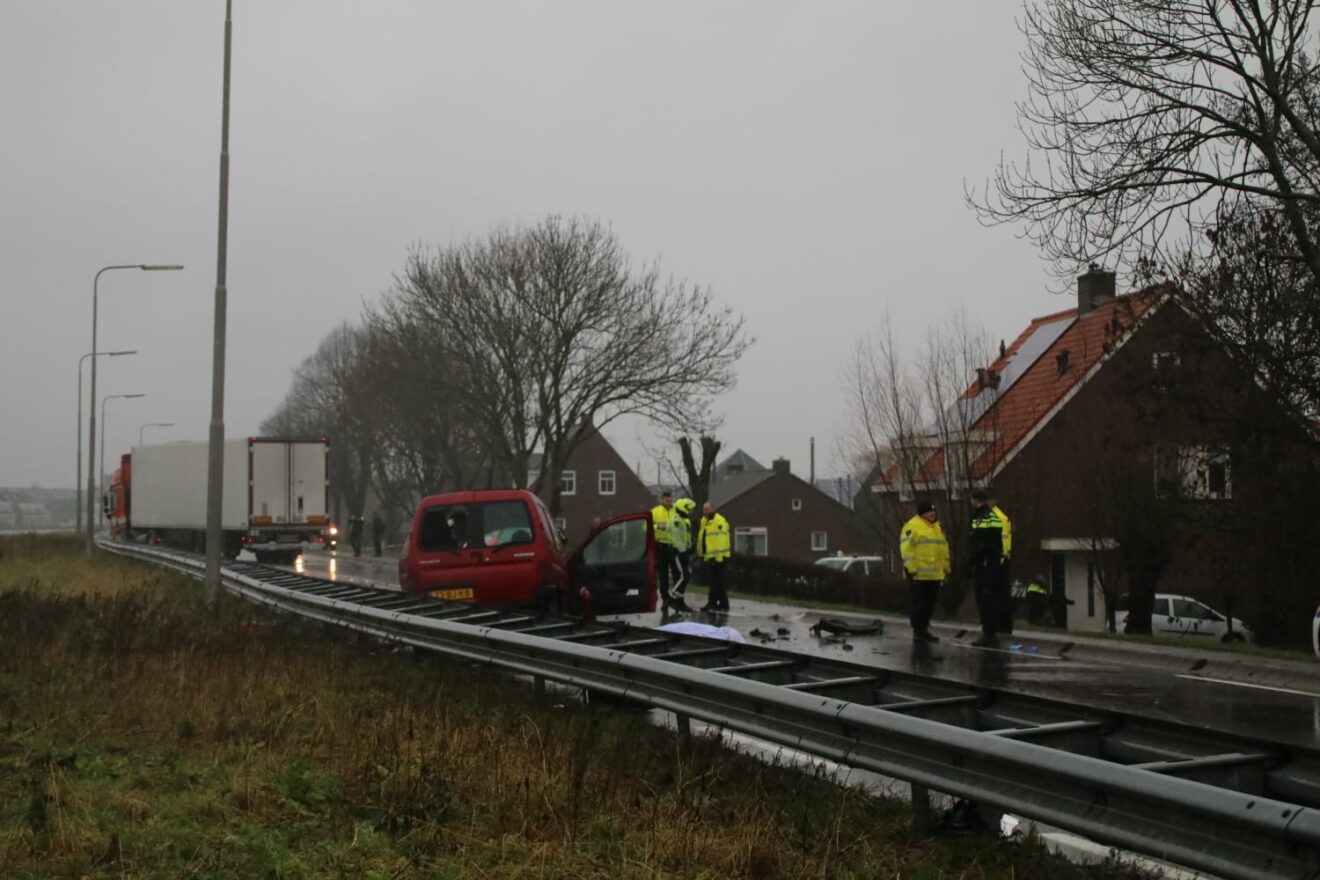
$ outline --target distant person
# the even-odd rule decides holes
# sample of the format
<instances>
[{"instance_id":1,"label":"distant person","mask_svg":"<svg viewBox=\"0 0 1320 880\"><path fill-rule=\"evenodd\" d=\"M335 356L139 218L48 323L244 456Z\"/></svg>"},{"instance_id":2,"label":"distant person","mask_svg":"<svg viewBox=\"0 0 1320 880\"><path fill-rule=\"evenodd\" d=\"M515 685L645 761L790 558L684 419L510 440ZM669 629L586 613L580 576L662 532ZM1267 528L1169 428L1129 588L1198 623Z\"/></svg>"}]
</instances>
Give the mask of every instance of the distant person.
<instances>
[{"instance_id":1,"label":"distant person","mask_svg":"<svg viewBox=\"0 0 1320 880\"><path fill-rule=\"evenodd\" d=\"M724 569L731 552L730 527L728 521L716 511L714 505L709 501L704 504L698 535L697 551L705 569L709 589L708 600L702 611L727 612L730 608L724 581Z\"/></svg>"},{"instance_id":2,"label":"distant person","mask_svg":"<svg viewBox=\"0 0 1320 880\"><path fill-rule=\"evenodd\" d=\"M1000 573L1004 556L1003 541L1003 523L990 506L988 493L982 489L976 489L971 494L970 530L968 540L968 556L969 574L974 583L977 606L982 628L982 636L970 644L977 647L999 647L998 634L1001 630L1003 612L997 599L1000 586Z\"/></svg>"},{"instance_id":3,"label":"distant person","mask_svg":"<svg viewBox=\"0 0 1320 880\"><path fill-rule=\"evenodd\" d=\"M453 512L449 518L448 523L453 549L465 549L469 546L468 523L466 511L459 509Z\"/></svg>"},{"instance_id":4,"label":"distant person","mask_svg":"<svg viewBox=\"0 0 1320 880\"><path fill-rule=\"evenodd\" d=\"M372 533L375 556L379 557L382 556L382 546L385 533L385 524L378 511L373 515L372 524Z\"/></svg>"},{"instance_id":5,"label":"distant person","mask_svg":"<svg viewBox=\"0 0 1320 880\"><path fill-rule=\"evenodd\" d=\"M1025 589L1027 605L1028 620L1033 624L1040 624L1047 610L1049 597L1045 584L1044 576L1039 574L1029 580Z\"/></svg>"},{"instance_id":6,"label":"distant person","mask_svg":"<svg viewBox=\"0 0 1320 880\"><path fill-rule=\"evenodd\" d=\"M365 518L360 514L355 514L350 517L350 541L355 557L361 557L363 534L363 528L365 524Z\"/></svg>"},{"instance_id":7,"label":"distant person","mask_svg":"<svg viewBox=\"0 0 1320 880\"><path fill-rule=\"evenodd\" d=\"M905 576L909 584L910 606L910 620L914 643L938 643L938 637L931 633L929 627L941 585L946 581L951 569L948 545L934 505L928 499L917 502L915 515L901 529L900 552Z\"/></svg>"}]
</instances>

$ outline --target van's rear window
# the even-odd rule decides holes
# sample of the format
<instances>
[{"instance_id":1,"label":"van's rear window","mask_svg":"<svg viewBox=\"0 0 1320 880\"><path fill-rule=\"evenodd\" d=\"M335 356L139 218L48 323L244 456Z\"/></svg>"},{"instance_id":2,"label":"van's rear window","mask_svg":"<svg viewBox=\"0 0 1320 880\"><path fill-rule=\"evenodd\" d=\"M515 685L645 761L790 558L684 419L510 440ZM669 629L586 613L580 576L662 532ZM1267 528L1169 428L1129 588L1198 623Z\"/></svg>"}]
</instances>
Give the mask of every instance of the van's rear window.
<instances>
[{"instance_id":1,"label":"van's rear window","mask_svg":"<svg viewBox=\"0 0 1320 880\"><path fill-rule=\"evenodd\" d=\"M429 507L424 511L418 535L418 548L425 552L438 552L531 543L534 533L529 512L525 503L519 499L471 504Z\"/></svg>"}]
</instances>

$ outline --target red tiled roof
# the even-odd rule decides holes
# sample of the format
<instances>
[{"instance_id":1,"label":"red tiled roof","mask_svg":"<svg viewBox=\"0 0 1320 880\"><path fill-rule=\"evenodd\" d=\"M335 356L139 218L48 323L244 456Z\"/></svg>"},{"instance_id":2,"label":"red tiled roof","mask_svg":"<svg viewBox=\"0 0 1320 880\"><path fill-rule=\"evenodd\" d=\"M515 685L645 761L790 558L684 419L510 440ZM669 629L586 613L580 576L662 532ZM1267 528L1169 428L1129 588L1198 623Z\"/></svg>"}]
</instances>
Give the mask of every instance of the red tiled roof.
<instances>
[{"instance_id":1,"label":"red tiled roof","mask_svg":"<svg viewBox=\"0 0 1320 880\"><path fill-rule=\"evenodd\" d=\"M1019 355L1038 332L1055 332L1058 336L1028 364L1013 364L1014 380L972 425L972 433L984 433L996 438L972 464L972 479L982 480L990 476L1100 362L1129 336L1135 326L1155 305L1172 292L1172 287L1160 285L1104 302L1079 319L1075 308L1035 318L990 367L1002 377L1014 356ZM943 470L944 453L942 449L924 463L917 478L921 482L937 479ZM961 398L968 402L983 394L995 394L993 389L981 389L975 380ZM878 491L891 487L897 475L886 472L876 484ZM1059 356L1067 351L1067 369L1059 371ZM1048 326L1064 322L1067 328Z\"/></svg>"},{"instance_id":2,"label":"red tiled roof","mask_svg":"<svg viewBox=\"0 0 1320 880\"><path fill-rule=\"evenodd\" d=\"M975 424L973 430L992 431L997 439L972 465L972 478L982 479L992 474L1001 461L1011 454L1035 427L1046 419L1071 390L1085 379L1091 370L1128 337L1142 317L1170 291L1167 287L1157 286L1103 303L1079 319L1074 309L1050 318L1072 320L1071 324ZM1059 358L1066 351L1068 369L1060 371Z\"/></svg>"}]
</instances>

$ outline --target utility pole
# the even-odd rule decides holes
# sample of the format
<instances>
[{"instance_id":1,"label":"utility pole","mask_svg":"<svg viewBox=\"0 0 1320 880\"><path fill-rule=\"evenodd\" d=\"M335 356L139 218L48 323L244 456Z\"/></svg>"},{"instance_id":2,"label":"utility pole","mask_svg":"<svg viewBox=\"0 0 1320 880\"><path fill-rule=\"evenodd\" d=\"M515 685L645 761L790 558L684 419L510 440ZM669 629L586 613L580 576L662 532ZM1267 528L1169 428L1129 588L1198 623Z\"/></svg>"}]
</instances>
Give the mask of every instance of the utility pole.
<instances>
[{"instance_id":1,"label":"utility pole","mask_svg":"<svg viewBox=\"0 0 1320 880\"><path fill-rule=\"evenodd\" d=\"M205 595L207 605L213 607L218 601L220 590L220 566L224 433L224 395L227 304L227 239L229 172L229 124L232 29L232 0L226 0L224 44L222 115L222 135L220 159L216 284L214 303L214 323L211 418L209 429L206 536Z\"/></svg>"}]
</instances>

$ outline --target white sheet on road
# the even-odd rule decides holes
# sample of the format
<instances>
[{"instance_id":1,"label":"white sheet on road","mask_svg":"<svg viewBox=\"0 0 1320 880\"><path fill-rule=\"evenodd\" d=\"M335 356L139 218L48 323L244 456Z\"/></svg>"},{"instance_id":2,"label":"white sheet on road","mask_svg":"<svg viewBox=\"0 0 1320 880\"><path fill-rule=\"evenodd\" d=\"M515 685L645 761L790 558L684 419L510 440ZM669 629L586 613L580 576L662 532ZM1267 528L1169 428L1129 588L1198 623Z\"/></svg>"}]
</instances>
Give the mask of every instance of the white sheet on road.
<instances>
[{"instance_id":1,"label":"white sheet on road","mask_svg":"<svg viewBox=\"0 0 1320 880\"><path fill-rule=\"evenodd\" d=\"M658 630L681 634L692 635L740 643L746 643L745 639L738 630L725 626L720 627L688 621L667 624L657 627Z\"/></svg>"}]
</instances>

